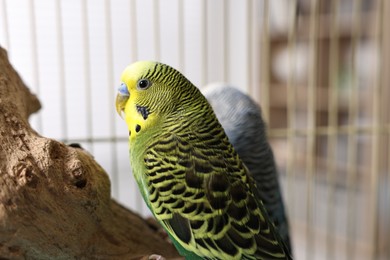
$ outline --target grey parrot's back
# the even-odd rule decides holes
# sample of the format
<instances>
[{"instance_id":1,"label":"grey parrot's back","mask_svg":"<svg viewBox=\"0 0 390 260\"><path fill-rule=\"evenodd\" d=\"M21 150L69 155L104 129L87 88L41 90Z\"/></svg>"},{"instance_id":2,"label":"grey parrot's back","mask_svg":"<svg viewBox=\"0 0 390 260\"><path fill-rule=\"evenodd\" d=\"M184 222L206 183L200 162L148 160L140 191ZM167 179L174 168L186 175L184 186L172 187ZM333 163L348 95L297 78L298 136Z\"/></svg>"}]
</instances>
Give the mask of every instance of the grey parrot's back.
<instances>
[{"instance_id":1,"label":"grey parrot's back","mask_svg":"<svg viewBox=\"0 0 390 260\"><path fill-rule=\"evenodd\" d=\"M265 124L262 118L260 108L250 97L233 87L228 86L225 84L214 84L206 87L202 91L212 106L217 117L224 129L230 141L249 170L256 182L260 197L280 234L291 252L291 247L288 222L283 203L276 166L272 150L267 140L265 128Z\"/></svg>"}]
</instances>

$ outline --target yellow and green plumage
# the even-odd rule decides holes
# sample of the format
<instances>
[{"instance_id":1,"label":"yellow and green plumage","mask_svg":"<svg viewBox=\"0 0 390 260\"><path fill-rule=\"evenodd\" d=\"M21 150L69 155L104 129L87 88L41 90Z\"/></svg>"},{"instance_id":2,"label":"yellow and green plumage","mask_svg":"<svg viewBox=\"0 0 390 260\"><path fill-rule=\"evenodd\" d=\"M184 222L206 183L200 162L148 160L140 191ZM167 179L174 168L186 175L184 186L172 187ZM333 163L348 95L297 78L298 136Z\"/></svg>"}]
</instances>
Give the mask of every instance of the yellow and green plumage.
<instances>
[{"instance_id":1,"label":"yellow and green plumage","mask_svg":"<svg viewBox=\"0 0 390 260\"><path fill-rule=\"evenodd\" d=\"M156 218L166 230L179 252L188 259L291 259L288 250L271 223L258 194L255 184L249 173L230 143L207 101L198 89L179 72L165 64L147 61L142 61L133 64L126 68L122 75L122 83L116 101L116 106L119 113L124 113L129 132L130 158L133 173L146 203Z\"/></svg>"}]
</instances>

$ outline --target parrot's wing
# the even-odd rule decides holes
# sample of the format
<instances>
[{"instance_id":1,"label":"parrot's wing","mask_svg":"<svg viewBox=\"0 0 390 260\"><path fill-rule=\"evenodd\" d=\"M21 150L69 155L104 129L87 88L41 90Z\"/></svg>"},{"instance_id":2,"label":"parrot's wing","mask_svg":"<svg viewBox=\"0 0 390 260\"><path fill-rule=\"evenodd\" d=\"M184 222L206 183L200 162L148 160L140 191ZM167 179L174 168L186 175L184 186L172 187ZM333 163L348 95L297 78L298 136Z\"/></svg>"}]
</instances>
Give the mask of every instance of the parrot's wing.
<instances>
[{"instance_id":1,"label":"parrot's wing","mask_svg":"<svg viewBox=\"0 0 390 260\"><path fill-rule=\"evenodd\" d=\"M226 138L215 138L214 133L197 133L192 132L180 135L167 134L155 142L148 148L144 159L146 168L146 177L148 185L150 205L156 217L163 225L181 252L193 252L204 258L237 259L289 259L287 249L275 231L262 204L252 192L256 190L247 169L239 159ZM191 140L202 140L202 142L195 142Z\"/></svg>"},{"instance_id":2,"label":"parrot's wing","mask_svg":"<svg viewBox=\"0 0 390 260\"><path fill-rule=\"evenodd\" d=\"M212 83L201 90L211 105L229 140L242 160L248 168L252 176L256 183L259 197L262 201L271 219L277 228L279 233L291 252L291 247L289 235L289 227L287 215L284 207L281 189L278 178L278 173L271 147L267 139L266 132L266 125L262 117L261 109L251 97L236 88L224 83Z\"/></svg>"}]
</instances>

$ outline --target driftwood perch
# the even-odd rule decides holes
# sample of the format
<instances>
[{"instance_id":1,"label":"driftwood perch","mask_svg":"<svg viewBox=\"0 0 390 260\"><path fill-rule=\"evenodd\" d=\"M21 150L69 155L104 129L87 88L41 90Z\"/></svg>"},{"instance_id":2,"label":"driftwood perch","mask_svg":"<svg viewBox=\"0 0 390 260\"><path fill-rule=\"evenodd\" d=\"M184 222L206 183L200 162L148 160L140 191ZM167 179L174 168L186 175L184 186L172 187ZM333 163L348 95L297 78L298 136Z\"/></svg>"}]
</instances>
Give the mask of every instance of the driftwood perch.
<instances>
[{"instance_id":1,"label":"driftwood perch","mask_svg":"<svg viewBox=\"0 0 390 260\"><path fill-rule=\"evenodd\" d=\"M31 128L27 120L29 115L40 110L40 102L29 90L9 63L6 51L0 47L0 259L138 259L153 253L169 257L178 257L177 253L173 246L156 233L144 219L124 208L110 198L110 182L107 174L94 160L89 154L80 149L70 147L54 140L42 137Z\"/></svg>"}]
</instances>

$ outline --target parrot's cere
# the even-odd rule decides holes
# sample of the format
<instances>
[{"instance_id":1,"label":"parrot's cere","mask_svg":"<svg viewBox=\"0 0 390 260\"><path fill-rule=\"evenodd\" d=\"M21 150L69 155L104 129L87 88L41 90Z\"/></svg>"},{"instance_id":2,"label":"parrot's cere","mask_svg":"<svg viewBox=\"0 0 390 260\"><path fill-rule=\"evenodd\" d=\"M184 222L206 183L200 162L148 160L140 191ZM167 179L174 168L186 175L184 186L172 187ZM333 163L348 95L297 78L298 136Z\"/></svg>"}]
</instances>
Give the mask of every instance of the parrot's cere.
<instances>
[{"instance_id":1,"label":"parrot's cere","mask_svg":"<svg viewBox=\"0 0 390 260\"><path fill-rule=\"evenodd\" d=\"M229 141L210 105L200 91L178 71L162 63L143 61L132 64L122 74L122 84L117 95L116 106L118 113L124 117L128 127L130 151L130 160L133 173L145 201L155 217L165 229L181 255L188 259L292 259L287 246L275 228L264 207L259 190L255 181Z\"/></svg>"},{"instance_id":2,"label":"parrot's cere","mask_svg":"<svg viewBox=\"0 0 390 260\"><path fill-rule=\"evenodd\" d=\"M259 194L268 214L275 225L279 233L291 252L288 220L285 211L280 186L278 180L277 170L272 150L267 140L266 133L265 124L261 115L261 109L250 97L233 87L223 83L214 83L201 90L211 105L229 140L248 169L256 183Z\"/></svg>"}]
</instances>

